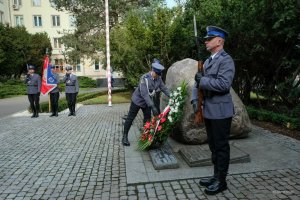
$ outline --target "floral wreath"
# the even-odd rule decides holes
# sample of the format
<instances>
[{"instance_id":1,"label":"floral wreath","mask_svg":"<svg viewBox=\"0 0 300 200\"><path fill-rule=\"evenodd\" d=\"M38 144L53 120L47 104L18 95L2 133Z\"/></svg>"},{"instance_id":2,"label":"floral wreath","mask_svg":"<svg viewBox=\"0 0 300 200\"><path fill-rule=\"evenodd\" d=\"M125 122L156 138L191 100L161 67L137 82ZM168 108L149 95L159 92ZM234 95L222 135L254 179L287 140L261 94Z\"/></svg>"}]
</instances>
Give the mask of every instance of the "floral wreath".
<instances>
[{"instance_id":1,"label":"floral wreath","mask_svg":"<svg viewBox=\"0 0 300 200\"><path fill-rule=\"evenodd\" d=\"M151 145L156 144L163 145L166 141L168 137L172 130L178 122L182 119L183 113L183 109L187 92L187 84L184 80L176 89L171 92L169 101L167 106L162 113L157 116L153 116L150 122L146 122L143 127L142 132L139 139L138 146L138 150L145 150L150 149Z\"/></svg>"}]
</instances>

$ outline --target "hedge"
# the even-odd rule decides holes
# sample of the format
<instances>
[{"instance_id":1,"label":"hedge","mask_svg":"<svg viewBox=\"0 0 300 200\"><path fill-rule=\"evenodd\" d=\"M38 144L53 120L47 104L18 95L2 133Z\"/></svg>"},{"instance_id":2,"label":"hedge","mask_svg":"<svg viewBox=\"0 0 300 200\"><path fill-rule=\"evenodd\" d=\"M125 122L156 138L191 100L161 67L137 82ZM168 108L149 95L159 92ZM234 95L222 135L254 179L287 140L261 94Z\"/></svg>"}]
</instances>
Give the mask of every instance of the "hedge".
<instances>
[{"instance_id":1,"label":"hedge","mask_svg":"<svg viewBox=\"0 0 300 200\"><path fill-rule=\"evenodd\" d=\"M251 106L247 106L246 108L250 118L255 119L262 121L273 122L273 123L281 125L288 128L293 129L300 130L300 120L299 118L295 118L289 117L283 114L275 113L274 112L256 108Z\"/></svg>"},{"instance_id":2,"label":"hedge","mask_svg":"<svg viewBox=\"0 0 300 200\"><path fill-rule=\"evenodd\" d=\"M77 103L80 102L97 97L102 95L106 95L107 93L107 91L103 91L99 92L95 92L89 93L78 94L77 99ZM58 110L59 112L64 110L68 108L68 106L67 102L65 98L60 98L58 102ZM40 112L44 112L48 113L49 111L49 102L44 102L40 104ZM117 89L112 91L115 93L127 91L124 89ZM31 111L30 106L28 109L30 113Z\"/></svg>"}]
</instances>

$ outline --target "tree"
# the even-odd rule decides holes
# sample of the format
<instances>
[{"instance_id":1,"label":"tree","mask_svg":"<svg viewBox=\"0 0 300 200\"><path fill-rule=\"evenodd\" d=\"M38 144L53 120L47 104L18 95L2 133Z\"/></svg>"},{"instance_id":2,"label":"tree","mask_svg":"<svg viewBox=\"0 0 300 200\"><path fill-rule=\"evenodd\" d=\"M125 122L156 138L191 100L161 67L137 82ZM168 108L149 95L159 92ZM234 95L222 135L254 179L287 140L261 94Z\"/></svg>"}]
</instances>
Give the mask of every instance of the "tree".
<instances>
[{"instance_id":1,"label":"tree","mask_svg":"<svg viewBox=\"0 0 300 200\"><path fill-rule=\"evenodd\" d=\"M51 44L49 39L46 33L37 33L33 35L29 34L24 27L10 27L4 26L0 24L0 59L1 77L11 78L9 77L17 78L24 72L26 71L26 64L32 64L38 67L42 65L42 61L45 54L45 48L51 48Z\"/></svg>"}]
</instances>

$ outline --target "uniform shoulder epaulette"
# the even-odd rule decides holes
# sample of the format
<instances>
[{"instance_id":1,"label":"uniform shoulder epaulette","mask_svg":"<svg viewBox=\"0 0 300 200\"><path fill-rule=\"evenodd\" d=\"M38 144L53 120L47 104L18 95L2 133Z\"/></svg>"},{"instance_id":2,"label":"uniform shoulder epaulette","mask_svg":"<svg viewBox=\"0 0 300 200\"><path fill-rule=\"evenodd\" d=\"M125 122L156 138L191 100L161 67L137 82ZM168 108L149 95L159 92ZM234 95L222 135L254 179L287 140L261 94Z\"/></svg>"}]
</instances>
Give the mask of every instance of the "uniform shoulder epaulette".
<instances>
[{"instance_id":1,"label":"uniform shoulder epaulette","mask_svg":"<svg viewBox=\"0 0 300 200\"><path fill-rule=\"evenodd\" d=\"M224 57L228 55L228 53L226 53L225 51L221 53L221 56L225 56Z\"/></svg>"}]
</instances>

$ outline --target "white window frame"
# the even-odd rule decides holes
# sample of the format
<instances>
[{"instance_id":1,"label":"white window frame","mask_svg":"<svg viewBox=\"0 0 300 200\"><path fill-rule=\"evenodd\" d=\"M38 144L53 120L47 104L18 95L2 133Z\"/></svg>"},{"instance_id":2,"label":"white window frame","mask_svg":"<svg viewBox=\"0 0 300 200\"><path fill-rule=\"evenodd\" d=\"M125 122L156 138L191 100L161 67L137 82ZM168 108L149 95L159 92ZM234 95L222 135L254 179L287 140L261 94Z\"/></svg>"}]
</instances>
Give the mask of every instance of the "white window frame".
<instances>
[{"instance_id":1,"label":"white window frame","mask_svg":"<svg viewBox=\"0 0 300 200\"><path fill-rule=\"evenodd\" d=\"M33 21L34 27L42 27L42 16L40 15L34 15L33 17Z\"/></svg>"},{"instance_id":2,"label":"white window frame","mask_svg":"<svg viewBox=\"0 0 300 200\"><path fill-rule=\"evenodd\" d=\"M69 21L70 27L76 27L76 19L74 15L69 15Z\"/></svg>"},{"instance_id":3,"label":"white window frame","mask_svg":"<svg viewBox=\"0 0 300 200\"><path fill-rule=\"evenodd\" d=\"M52 15L51 19L52 17L52 26L55 27L60 27L60 15Z\"/></svg>"},{"instance_id":4,"label":"white window frame","mask_svg":"<svg viewBox=\"0 0 300 200\"><path fill-rule=\"evenodd\" d=\"M35 7L41 7L41 0L32 0L32 6Z\"/></svg>"},{"instance_id":5,"label":"white window frame","mask_svg":"<svg viewBox=\"0 0 300 200\"><path fill-rule=\"evenodd\" d=\"M22 4L22 0L13 0L13 4L16 5L17 5L21 6Z\"/></svg>"},{"instance_id":6,"label":"white window frame","mask_svg":"<svg viewBox=\"0 0 300 200\"><path fill-rule=\"evenodd\" d=\"M53 38L53 47L56 49L61 49L62 48L61 39L62 38Z\"/></svg>"},{"instance_id":7,"label":"white window frame","mask_svg":"<svg viewBox=\"0 0 300 200\"><path fill-rule=\"evenodd\" d=\"M23 15L15 15L14 17L15 21L15 25L18 26L24 26L24 19Z\"/></svg>"}]
</instances>

